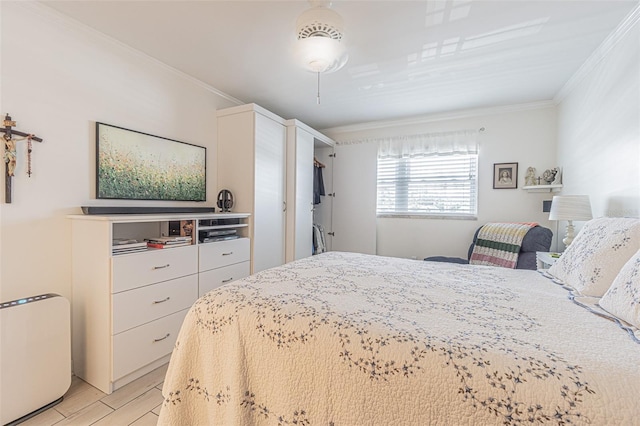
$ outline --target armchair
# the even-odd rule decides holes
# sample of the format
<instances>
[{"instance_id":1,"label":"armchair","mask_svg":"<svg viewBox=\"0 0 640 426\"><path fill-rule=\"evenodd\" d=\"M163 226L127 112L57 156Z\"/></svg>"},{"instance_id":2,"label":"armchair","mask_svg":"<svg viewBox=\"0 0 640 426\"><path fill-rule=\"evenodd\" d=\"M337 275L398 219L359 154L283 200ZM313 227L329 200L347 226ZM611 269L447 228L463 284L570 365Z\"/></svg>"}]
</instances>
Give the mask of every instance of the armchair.
<instances>
[{"instance_id":1,"label":"armchair","mask_svg":"<svg viewBox=\"0 0 640 426\"><path fill-rule=\"evenodd\" d=\"M530 229L523 238L517 262L516 269L529 269L533 270L537 269L536 252L541 251L548 252L551 245L553 234L551 230L547 228L538 225ZM468 254L467 259L459 258L455 257L437 256L428 257L423 260L427 261L446 262L453 263L468 264L470 259L481 227L476 230L473 240L468 250Z\"/></svg>"}]
</instances>

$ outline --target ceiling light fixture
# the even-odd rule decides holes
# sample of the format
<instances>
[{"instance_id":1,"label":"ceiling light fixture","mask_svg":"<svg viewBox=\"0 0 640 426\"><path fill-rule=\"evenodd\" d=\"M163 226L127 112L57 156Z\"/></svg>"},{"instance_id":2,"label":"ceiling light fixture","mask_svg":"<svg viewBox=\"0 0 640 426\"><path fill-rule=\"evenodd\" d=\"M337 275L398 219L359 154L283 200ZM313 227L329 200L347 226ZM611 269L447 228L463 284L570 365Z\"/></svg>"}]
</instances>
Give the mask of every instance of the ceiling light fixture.
<instances>
[{"instance_id":1,"label":"ceiling light fixture","mask_svg":"<svg viewBox=\"0 0 640 426\"><path fill-rule=\"evenodd\" d=\"M308 0L312 8L302 13L299 17L296 24L298 55L304 68L317 74L318 82L317 103L320 104L320 73L328 73L337 71L346 64L348 57L343 41L343 20L338 13L330 9L331 1Z\"/></svg>"}]
</instances>

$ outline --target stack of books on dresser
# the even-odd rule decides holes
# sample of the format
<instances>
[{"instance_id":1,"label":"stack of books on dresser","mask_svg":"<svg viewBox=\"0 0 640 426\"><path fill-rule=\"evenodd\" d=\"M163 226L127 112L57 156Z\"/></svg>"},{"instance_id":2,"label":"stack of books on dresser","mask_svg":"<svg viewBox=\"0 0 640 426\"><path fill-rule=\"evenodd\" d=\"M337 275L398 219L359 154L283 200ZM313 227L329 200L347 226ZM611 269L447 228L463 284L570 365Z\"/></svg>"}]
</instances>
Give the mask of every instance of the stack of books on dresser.
<instances>
[{"instance_id":1,"label":"stack of books on dresser","mask_svg":"<svg viewBox=\"0 0 640 426\"><path fill-rule=\"evenodd\" d=\"M120 254L138 252L147 250L147 243L143 241L139 241L135 239L114 238L112 242L112 255Z\"/></svg>"},{"instance_id":2,"label":"stack of books on dresser","mask_svg":"<svg viewBox=\"0 0 640 426\"><path fill-rule=\"evenodd\" d=\"M190 245L192 244L192 236L172 236L170 237L159 237L147 238L145 239L147 247L154 248L171 248Z\"/></svg>"}]
</instances>

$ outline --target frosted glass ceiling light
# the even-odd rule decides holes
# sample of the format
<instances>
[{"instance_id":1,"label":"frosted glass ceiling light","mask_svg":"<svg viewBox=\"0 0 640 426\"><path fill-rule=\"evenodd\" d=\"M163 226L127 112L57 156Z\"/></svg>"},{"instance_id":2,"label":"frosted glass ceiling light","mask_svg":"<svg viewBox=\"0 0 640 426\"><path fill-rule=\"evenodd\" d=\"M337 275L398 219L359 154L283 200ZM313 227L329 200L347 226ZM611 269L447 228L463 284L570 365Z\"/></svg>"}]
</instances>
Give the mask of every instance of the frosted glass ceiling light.
<instances>
[{"instance_id":1,"label":"frosted glass ceiling light","mask_svg":"<svg viewBox=\"0 0 640 426\"><path fill-rule=\"evenodd\" d=\"M299 40L298 45L300 49L300 57L303 67L310 71L317 73L329 73L339 70L346 62L348 57L346 51L341 43L337 43L333 40L325 37L311 37Z\"/></svg>"},{"instance_id":2,"label":"frosted glass ceiling light","mask_svg":"<svg viewBox=\"0 0 640 426\"><path fill-rule=\"evenodd\" d=\"M297 20L296 29L298 42L297 49L301 64L304 68L318 74L318 91L317 102L320 103L319 86L319 79L320 73L328 73L337 71L346 64L348 57L343 41L343 21L340 15L329 8L331 1L316 1L310 0L312 8L302 13Z\"/></svg>"}]
</instances>

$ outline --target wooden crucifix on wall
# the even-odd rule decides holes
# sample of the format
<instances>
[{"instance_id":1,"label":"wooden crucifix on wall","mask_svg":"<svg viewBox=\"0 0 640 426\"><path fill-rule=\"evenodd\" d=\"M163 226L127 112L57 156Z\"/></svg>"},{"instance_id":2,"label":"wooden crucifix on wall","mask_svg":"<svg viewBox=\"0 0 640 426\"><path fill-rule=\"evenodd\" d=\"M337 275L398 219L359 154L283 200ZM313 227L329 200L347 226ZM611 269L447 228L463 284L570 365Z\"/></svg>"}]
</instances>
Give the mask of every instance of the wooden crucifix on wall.
<instances>
[{"instance_id":1,"label":"wooden crucifix on wall","mask_svg":"<svg viewBox=\"0 0 640 426\"><path fill-rule=\"evenodd\" d=\"M16 142L27 139L27 173L30 178L31 174L31 163L32 141L40 142L44 141L40 138L32 134L18 131L12 129L16 124L7 113L3 122L3 126L0 130L4 135L4 151L5 173L5 203L12 203L12 179L14 175L17 162L17 157ZM14 138L17 134L21 138Z\"/></svg>"}]
</instances>

